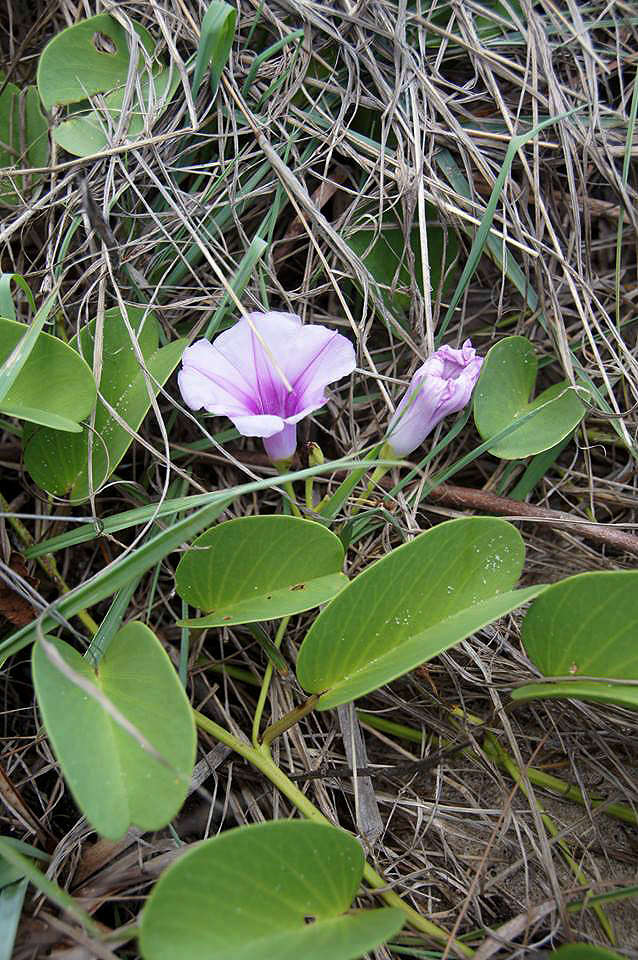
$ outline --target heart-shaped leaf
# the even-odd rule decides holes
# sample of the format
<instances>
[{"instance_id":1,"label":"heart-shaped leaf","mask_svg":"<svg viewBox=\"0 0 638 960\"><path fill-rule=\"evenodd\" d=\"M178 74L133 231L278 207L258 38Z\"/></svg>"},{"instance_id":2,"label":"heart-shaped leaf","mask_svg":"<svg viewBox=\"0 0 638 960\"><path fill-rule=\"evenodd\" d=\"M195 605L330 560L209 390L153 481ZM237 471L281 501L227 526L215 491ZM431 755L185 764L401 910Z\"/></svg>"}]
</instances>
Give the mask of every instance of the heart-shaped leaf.
<instances>
[{"instance_id":1,"label":"heart-shaped leaf","mask_svg":"<svg viewBox=\"0 0 638 960\"><path fill-rule=\"evenodd\" d=\"M146 379L137 359L126 325L118 308L112 308L105 313L102 366L99 391L105 403L98 399L92 453L92 481L94 489L98 489L117 467L133 439L132 432L137 431L151 405ZM68 492L76 502L89 497L88 444L88 428L77 436L69 437L56 430L38 429L27 434L24 456L26 466L34 480L44 489L53 494L62 495ZM159 328L154 316L137 307L127 307L128 317L150 376L152 391L156 394L178 364L186 342L179 340L159 349ZM80 330L80 346L82 355L92 364L95 330L95 320ZM111 414L106 404L130 427L129 431ZM71 342L77 346L77 338Z\"/></svg>"},{"instance_id":2,"label":"heart-shaped leaf","mask_svg":"<svg viewBox=\"0 0 638 960\"><path fill-rule=\"evenodd\" d=\"M95 402L96 394L95 383L90 369L84 360L70 347L51 335L40 332L17 376L0 404L0 409L3 413L35 423L55 426L57 430L76 432L82 430L78 422L88 416ZM30 326L0 317L0 367L11 356L19 343L23 342L30 330Z\"/></svg>"},{"instance_id":3,"label":"heart-shaped leaf","mask_svg":"<svg viewBox=\"0 0 638 960\"><path fill-rule=\"evenodd\" d=\"M308 610L332 599L349 582L341 570L344 558L343 548L338 538L319 523L286 516L273 515L239 518L217 525L196 539L177 567L176 588L179 595L193 606L206 612L208 616L182 622L186 625L199 628L238 624L274 619Z\"/></svg>"},{"instance_id":4,"label":"heart-shaped leaf","mask_svg":"<svg viewBox=\"0 0 638 960\"><path fill-rule=\"evenodd\" d=\"M141 918L140 949L145 960L276 960L351 960L375 948L399 930L406 916L398 909L349 910L363 875L364 857L360 846L353 836L330 826L306 821L276 821L229 830L198 845L162 874L151 894Z\"/></svg>"},{"instance_id":5,"label":"heart-shaped leaf","mask_svg":"<svg viewBox=\"0 0 638 960\"><path fill-rule=\"evenodd\" d=\"M99 14L71 26L57 34L44 49L38 64L37 81L40 97L47 108L71 105L67 119L54 128L53 135L59 145L74 155L85 156L108 147L112 133L119 127L125 102L128 98L127 87L131 58L135 57L136 79L131 103L127 107L126 127L121 133L131 140L144 131L150 110L154 120L163 112L179 82L179 72L166 69L154 56L155 42L142 24L132 21L133 36L109 14ZM86 99L96 94L103 94L103 109L98 109Z\"/></svg>"},{"instance_id":6,"label":"heart-shaped leaf","mask_svg":"<svg viewBox=\"0 0 638 960\"><path fill-rule=\"evenodd\" d=\"M166 825L179 810L185 798L195 758L195 727L189 703L168 657L153 633L143 623L133 622L117 632L95 672L88 661L67 644L55 637L47 637L47 649L40 642L33 647L32 665L34 685L45 728L65 778L80 809L96 829L107 838L119 839L133 823L144 830L156 830ZM86 691L93 687L99 700Z\"/></svg>"},{"instance_id":7,"label":"heart-shaped leaf","mask_svg":"<svg viewBox=\"0 0 638 960\"><path fill-rule=\"evenodd\" d=\"M554 446L570 433L583 418L585 409L573 388L567 381L551 386L532 401L530 399L536 380L538 362L533 346L528 339L519 335L502 339L490 349L483 364L480 377L474 393L474 419L480 435L487 440L532 411L538 411L489 450L491 454L502 459L518 459L542 452Z\"/></svg>"},{"instance_id":8,"label":"heart-shaped leaf","mask_svg":"<svg viewBox=\"0 0 638 960\"><path fill-rule=\"evenodd\" d=\"M10 168L47 167L49 156L48 123L41 110L38 92L35 87L30 86L21 91L15 84L5 81L4 74L0 73L0 87L3 87L0 97L0 170ZM25 202L25 195L41 180L41 175L15 175L10 178L6 175L0 178L0 206L12 206Z\"/></svg>"},{"instance_id":9,"label":"heart-shaped leaf","mask_svg":"<svg viewBox=\"0 0 638 960\"><path fill-rule=\"evenodd\" d=\"M425 662L538 594L544 586L513 590L524 564L524 544L517 530L505 520L478 517L447 521L400 547L365 570L322 611L304 639L297 662L297 677L304 690L321 695L317 708L326 709L343 704L373 690Z\"/></svg>"},{"instance_id":10,"label":"heart-shaped leaf","mask_svg":"<svg viewBox=\"0 0 638 960\"><path fill-rule=\"evenodd\" d=\"M638 570L592 572L579 574L552 585L530 608L523 623L522 638L527 653L540 672L549 677L575 677L561 682L529 684L514 690L511 696L516 700L552 697L583 699L611 703L638 708L638 685L622 684L623 680L638 681L638 650L636 644L638 629Z\"/></svg>"}]
</instances>

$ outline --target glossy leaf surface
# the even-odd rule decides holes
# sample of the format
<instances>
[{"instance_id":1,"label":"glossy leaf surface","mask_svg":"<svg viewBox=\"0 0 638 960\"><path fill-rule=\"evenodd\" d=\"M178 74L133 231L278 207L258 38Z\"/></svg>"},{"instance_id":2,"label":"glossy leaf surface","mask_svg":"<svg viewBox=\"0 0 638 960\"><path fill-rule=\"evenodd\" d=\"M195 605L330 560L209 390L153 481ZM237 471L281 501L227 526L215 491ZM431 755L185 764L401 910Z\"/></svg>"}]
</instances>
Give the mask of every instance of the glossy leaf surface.
<instances>
[{"instance_id":1,"label":"glossy leaf surface","mask_svg":"<svg viewBox=\"0 0 638 960\"><path fill-rule=\"evenodd\" d=\"M132 824L149 831L162 828L176 815L185 799L195 757L195 729L190 706L170 660L153 633L143 623L133 622L121 629L113 639L96 672L78 652L58 638L46 638L82 686L51 660L40 642L34 646L32 661L34 685L45 728L63 773L78 805L92 825L106 838L119 839ZM86 691L88 684L102 697L102 703Z\"/></svg>"},{"instance_id":2,"label":"glossy leaf surface","mask_svg":"<svg viewBox=\"0 0 638 960\"><path fill-rule=\"evenodd\" d=\"M393 908L355 911L347 914L360 883L364 864L362 849L353 836L330 826L306 821L275 821L230 830L188 852L162 875L151 894L142 917L140 948L145 960L249 960L351 960L373 949L400 929L405 915Z\"/></svg>"},{"instance_id":3,"label":"glossy leaf surface","mask_svg":"<svg viewBox=\"0 0 638 960\"><path fill-rule=\"evenodd\" d=\"M185 621L188 625L202 628L274 619L307 610L331 600L348 582L341 570L344 558L342 545L337 537L318 523L291 517L274 515L239 518L213 527L197 539L179 563L176 573L176 588L179 595L191 605L207 613L206 617Z\"/></svg>"},{"instance_id":4,"label":"glossy leaf surface","mask_svg":"<svg viewBox=\"0 0 638 960\"><path fill-rule=\"evenodd\" d=\"M298 654L297 675L301 686L310 693L321 693L318 709L327 709L360 697L423 663L537 595L544 586L513 590L523 567L524 544L516 529L504 520L488 518L465 518L439 524L370 566L321 612L309 631Z\"/></svg>"},{"instance_id":5,"label":"glossy leaf surface","mask_svg":"<svg viewBox=\"0 0 638 960\"><path fill-rule=\"evenodd\" d=\"M554 446L570 433L583 418L585 409L573 388L566 381L552 386L530 401L536 380L538 361L532 344L525 337L513 336L500 341L487 353L474 394L474 419L480 435L487 440L535 409L539 411L501 440L488 452L501 459L518 459L542 452Z\"/></svg>"},{"instance_id":6,"label":"glossy leaf surface","mask_svg":"<svg viewBox=\"0 0 638 960\"><path fill-rule=\"evenodd\" d=\"M532 605L524 620L522 634L523 643L530 658L542 674L549 677L571 677L575 679L554 683L531 684L513 690L513 698L519 700L541 697L566 697L613 703L638 709L638 685L609 684L592 678L638 681L638 570L590 572L576 575L553 585Z\"/></svg>"}]
</instances>

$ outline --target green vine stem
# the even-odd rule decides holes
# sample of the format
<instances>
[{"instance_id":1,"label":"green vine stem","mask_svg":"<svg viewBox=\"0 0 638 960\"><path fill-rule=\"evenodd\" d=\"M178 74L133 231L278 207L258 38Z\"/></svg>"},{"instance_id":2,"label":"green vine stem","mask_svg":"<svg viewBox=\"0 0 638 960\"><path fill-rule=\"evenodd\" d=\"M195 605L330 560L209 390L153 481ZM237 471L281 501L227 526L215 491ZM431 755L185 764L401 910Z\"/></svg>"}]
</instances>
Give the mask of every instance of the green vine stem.
<instances>
[{"instance_id":1,"label":"green vine stem","mask_svg":"<svg viewBox=\"0 0 638 960\"><path fill-rule=\"evenodd\" d=\"M290 509L295 517L303 519L302 514L297 504L296 497L293 486L292 481L289 480L284 482L283 487L288 496Z\"/></svg>"},{"instance_id":2,"label":"green vine stem","mask_svg":"<svg viewBox=\"0 0 638 960\"><path fill-rule=\"evenodd\" d=\"M633 826L638 826L638 817L630 806L622 803L610 803L603 799L598 799L585 794L578 788L565 782L559 778L532 767L526 767L527 778L534 786L538 786L558 795L568 801L584 806L589 806L593 809L602 808L607 815ZM414 743L422 744L423 736L421 731L358 709L357 714L362 723L372 729L399 737ZM499 755L489 757L499 768L509 773L504 761L504 756ZM477 754L471 747L461 747L458 752L464 756L476 758ZM444 746L452 746L451 741L444 741ZM466 718L471 722L473 718Z\"/></svg>"},{"instance_id":3,"label":"green vine stem","mask_svg":"<svg viewBox=\"0 0 638 960\"><path fill-rule=\"evenodd\" d=\"M259 735L259 730L266 700L268 695L274 667L272 660L269 660L264 675L257 704L253 718L252 735L252 742L255 749L259 749L260 744ZM287 616L280 621L274 641L274 646L279 650L290 618L291 617Z\"/></svg>"},{"instance_id":4,"label":"green vine stem","mask_svg":"<svg viewBox=\"0 0 638 960\"><path fill-rule=\"evenodd\" d=\"M307 819L334 826L277 766L269 755L240 740L224 728L197 711L192 710L197 726L244 758L267 777L273 784ZM452 946L460 957L471 957L475 951L456 940L451 940L446 932L407 904L393 890L388 890L386 881L366 862L363 875L364 879L370 888L376 890L387 905L400 909L406 916L407 922L416 930L423 932L439 943Z\"/></svg>"}]
</instances>

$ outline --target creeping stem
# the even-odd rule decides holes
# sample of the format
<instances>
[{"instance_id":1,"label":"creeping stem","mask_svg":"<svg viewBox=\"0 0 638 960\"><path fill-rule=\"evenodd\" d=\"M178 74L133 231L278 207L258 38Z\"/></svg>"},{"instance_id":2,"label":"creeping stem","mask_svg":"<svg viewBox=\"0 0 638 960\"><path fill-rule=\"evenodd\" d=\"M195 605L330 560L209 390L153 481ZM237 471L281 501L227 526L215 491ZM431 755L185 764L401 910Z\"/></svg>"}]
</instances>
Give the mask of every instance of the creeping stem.
<instances>
[{"instance_id":1,"label":"creeping stem","mask_svg":"<svg viewBox=\"0 0 638 960\"><path fill-rule=\"evenodd\" d=\"M284 796L309 820L334 826L290 779L281 771L268 754L240 740L224 728L197 711L193 709L194 718L198 727L229 747L263 773ZM386 882L367 862L362 875L370 888L377 890L387 905L400 909L406 916L407 921L413 928L426 934L439 943L447 945L450 941L449 935L442 929L419 913L407 904L392 890L388 890ZM471 957L474 953L469 947L455 940L451 944L460 957Z\"/></svg>"}]
</instances>

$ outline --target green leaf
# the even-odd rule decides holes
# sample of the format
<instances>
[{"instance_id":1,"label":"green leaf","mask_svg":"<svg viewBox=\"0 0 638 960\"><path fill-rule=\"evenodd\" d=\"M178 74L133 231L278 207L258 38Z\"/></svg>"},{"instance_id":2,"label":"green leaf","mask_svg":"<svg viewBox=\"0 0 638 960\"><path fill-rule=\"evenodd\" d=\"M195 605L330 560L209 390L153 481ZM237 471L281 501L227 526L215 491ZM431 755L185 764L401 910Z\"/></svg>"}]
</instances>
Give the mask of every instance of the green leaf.
<instances>
[{"instance_id":1,"label":"green leaf","mask_svg":"<svg viewBox=\"0 0 638 960\"><path fill-rule=\"evenodd\" d=\"M31 324L26 326L26 331L9 355L3 360L0 369L0 405L2 404L33 350L40 334L56 301L57 289L49 295L43 305L37 312Z\"/></svg>"},{"instance_id":2,"label":"green leaf","mask_svg":"<svg viewBox=\"0 0 638 960\"><path fill-rule=\"evenodd\" d=\"M124 456L133 439L130 431L137 431L150 407L151 402L144 373L139 364L123 318L118 308L112 308L105 313L102 366L99 388L101 399L97 403L92 454L92 484L96 490L107 480ZM85 428L80 435L71 437L50 429L35 429L27 436L24 456L25 464L34 480L44 489L56 495L70 494L76 502L89 497L88 445L89 430ZM129 323L133 329L156 395L159 389L155 382L162 386L178 363L185 345L185 340L179 340L159 349L159 326L153 315L138 307L127 307ZM92 364L95 330L95 320L80 330L80 351ZM110 414L107 404L130 426L128 431Z\"/></svg>"},{"instance_id":3,"label":"green leaf","mask_svg":"<svg viewBox=\"0 0 638 960\"><path fill-rule=\"evenodd\" d=\"M101 661L97 673L79 653L58 638L46 638L67 667L102 698L97 700L53 662L41 642L34 646L32 664L34 685L43 722L60 766L77 804L95 828L107 838L119 839L133 823L144 830L156 830L166 825L178 811L185 799L195 758L196 734L190 706L167 654L151 631L143 623L133 622L118 632Z\"/></svg>"},{"instance_id":4,"label":"green leaf","mask_svg":"<svg viewBox=\"0 0 638 960\"><path fill-rule=\"evenodd\" d=\"M14 864L9 862L0 855L0 888L13 884L18 880L24 877L24 871ZM49 855L30 845L13 837L6 836L1 838L2 840L23 855L47 862L50 860ZM0 930L2 926L0 923Z\"/></svg>"},{"instance_id":5,"label":"green leaf","mask_svg":"<svg viewBox=\"0 0 638 960\"><path fill-rule=\"evenodd\" d=\"M100 14L71 26L57 34L44 49L38 63L37 82L42 101L47 109L71 105L65 120L54 128L53 135L59 145L74 155L85 156L101 150L110 145L113 132L118 130L121 121L132 54L132 38L125 28L108 14ZM132 140L146 128L148 111L154 111L154 119L163 113L179 82L179 73L167 69L155 57L155 43L148 31L139 23L132 21L132 26L138 39L132 102L127 109L127 126L120 134ZM95 109L87 98L97 94L104 94L104 109Z\"/></svg>"},{"instance_id":6,"label":"green leaf","mask_svg":"<svg viewBox=\"0 0 638 960\"><path fill-rule=\"evenodd\" d=\"M40 108L40 100L36 87L30 86L21 91L14 83L7 82L0 96L0 171L7 168L47 167L49 157L48 123ZM41 179L41 175L21 175L3 176L0 172L0 206L14 206L25 202L25 196ZM4 74L0 72L0 88L5 82Z\"/></svg>"},{"instance_id":7,"label":"green leaf","mask_svg":"<svg viewBox=\"0 0 638 960\"><path fill-rule=\"evenodd\" d=\"M184 621L180 624L200 628L253 622L274 619L308 610L333 598L349 582L341 570L344 558L343 548L338 538L324 527L315 522L286 516L275 515L238 518L213 527L197 539L179 563L176 573L176 589L181 598L209 614L202 618Z\"/></svg>"},{"instance_id":8,"label":"green leaf","mask_svg":"<svg viewBox=\"0 0 638 960\"><path fill-rule=\"evenodd\" d=\"M7 273L0 273L0 316L15 321L17 318L11 290L11 284L14 283L22 289L26 296L29 304L33 313L36 313L36 307L32 292L27 282L22 274L5 272Z\"/></svg>"},{"instance_id":9,"label":"green leaf","mask_svg":"<svg viewBox=\"0 0 638 960\"><path fill-rule=\"evenodd\" d=\"M2 934L0 941L0 960L12 960L16 933L20 919L25 895L28 884L28 880L24 878L0 889L0 930Z\"/></svg>"},{"instance_id":10,"label":"green leaf","mask_svg":"<svg viewBox=\"0 0 638 960\"><path fill-rule=\"evenodd\" d=\"M413 274L405 251L406 242L403 231L397 226L385 226L375 240L375 231L368 229L359 230L345 239L348 244L361 258L374 279L381 285L384 298L389 305L393 304L407 312L411 303L410 285ZM435 223L428 223L427 232L428 254L431 287L436 293L442 277L457 254L458 244L455 234L449 230L445 247L443 229ZM417 284L423 294L424 290L420 229L414 228L409 236L414 260L414 267ZM436 215L434 208L428 204L427 211L428 219L432 220Z\"/></svg>"},{"instance_id":11,"label":"green leaf","mask_svg":"<svg viewBox=\"0 0 638 960\"><path fill-rule=\"evenodd\" d=\"M575 677L559 683L534 683L515 689L512 694L514 700L525 700L540 697L566 697L612 703L638 709L638 685L626 685L588 679L597 677L618 681L629 680L638 681L638 654L636 648L636 635L638 631L638 570L589 572L570 577L551 586L530 608L523 623L522 640L529 657L542 674L549 677Z\"/></svg>"},{"instance_id":12,"label":"green leaf","mask_svg":"<svg viewBox=\"0 0 638 960\"><path fill-rule=\"evenodd\" d=\"M417 667L538 594L544 586L513 590L524 564L524 544L517 530L505 520L486 518L464 518L443 523L417 537L367 568L322 611L304 639L297 662L297 679L307 692L321 694L317 708L325 710L357 698Z\"/></svg>"},{"instance_id":13,"label":"green leaf","mask_svg":"<svg viewBox=\"0 0 638 960\"><path fill-rule=\"evenodd\" d=\"M304 821L275 821L230 830L197 846L161 875L147 902L141 920L140 949L145 960L253 960L351 960L375 948L399 930L406 915L393 908L350 911L350 907L362 877L364 862L363 851L354 837L328 825Z\"/></svg>"},{"instance_id":14,"label":"green leaf","mask_svg":"<svg viewBox=\"0 0 638 960\"><path fill-rule=\"evenodd\" d=\"M57 338L43 332L37 332L36 321L30 326L0 317L0 363L4 365L20 345L26 350L32 347L0 406L3 413L36 423L45 424L59 424L59 429L76 432L80 430L79 422L89 414L95 402L96 390L91 370L77 352ZM31 339L31 332L35 333L35 339Z\"/></svg>"},{"instance_id":15,"label":"green leaf","mask_svg":"<svg viewBox=\"0 0 638 960\"><path fill-rule=\"evenodd\" d=\"M557 444L574 429L584 416L585 408L571 385L566 381L553 385L530 402L536 379L538 362L533 346L525 337L513 336L501 340L491 348L485 359L474 395L474 417L477 428L484 441L494 436L521 417L535 410L536 414L489 450L491 454L502 459L520 459L549 449Z\"/></svg>"},{"instance_id":16,"label":"green leaf","mask_svg":"<svg viewBox=\"0 0 638 960\"><path fill-rule=\"evenodd\" d=\"M558 950L552 952L551 956L559 960L626 960L622 956L613 951L600 947L589 944L581 943L573 943L561 946Z\"/></svg>"},{"instance_id":17,"label":"green leaf","mask_svg":"<svg viewBox=\"0 0 638 960\"><path fill-rule=\"evenodd\" d=\"M202 21L200 38L194 70L192 84L192 92L195 97L199 90L206 66L210 63L211 83L211 95L215 96L222 72L230 53L234 36L237 13L235 8L224 2L213 1L209 5Z\"/></svg>"}]
</instances>

